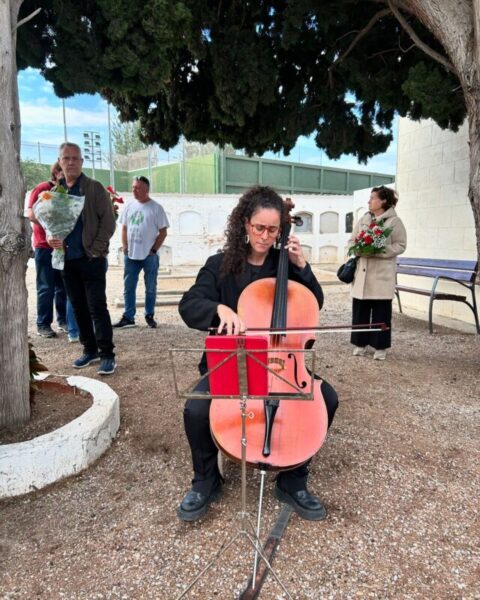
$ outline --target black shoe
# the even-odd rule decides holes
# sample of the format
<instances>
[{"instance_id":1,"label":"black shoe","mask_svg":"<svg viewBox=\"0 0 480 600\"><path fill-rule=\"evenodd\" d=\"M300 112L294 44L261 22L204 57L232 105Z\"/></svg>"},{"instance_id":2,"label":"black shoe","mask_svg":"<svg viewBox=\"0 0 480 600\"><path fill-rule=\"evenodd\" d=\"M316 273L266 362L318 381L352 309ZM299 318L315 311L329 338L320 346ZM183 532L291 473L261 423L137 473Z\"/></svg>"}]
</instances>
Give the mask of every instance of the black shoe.
<instances>
[{"instance_id":1,"label":"black shoe","mask_svg":"<svg viewBox=\"0 0 480 600\"><path fill-rule=\"evenodd\" d=\"M112 325L113 328L131 328L136 326L134 320L129 319L124 316L122 316L122 318L117 322Z\"/></svg>"},{"instance_id":2,"label":"black shoe","mask_svg":"<svg viewBox=\"0 0 480 600\"><path fill-rule=\"evenodd\" d=\"M37 328L37 335L42 337L49 338L53 338L57 337L57 335L55 331L49 326L43 326Z\"/></svg>"},{"instance_id":3,"label":"black shoe","mask_svg":"<svg viewBox=\"0 0 480 600\"><path fill-rule=\"evenodd\" d=\"M317 521L325 519L327 515L326 510L320 500L305 489L294 492L287 492L282 490L277 483L275 490L275 497L279 500L291 506L299 516L307 520L315 520Z\"/></svg>"},{"instance_id":4,"label":"black shoe","mask_svg":"<svg viewBox=\"0 0 480 600\"><path fill-rule=\"evenodd\" d=\"M185 495L178 509L177 514L180 519L184 521L194 521L202 517L207 512L209 504L219 498L222 493L222 485L220 481L210 494L209 497L192 489Z\"/></svg>"},{"instance_id":5,"label":"black shoe","mask_svg":"<svg viewBox=\"0 0 480 600\"><path fill-rule=\"evenodd\" d=\"M151 328L155 328L157 327L157 323L154 318L153 314L148 314L150 315L145 315L145 320L149 327Z\"/></svg>"}]
</instances>

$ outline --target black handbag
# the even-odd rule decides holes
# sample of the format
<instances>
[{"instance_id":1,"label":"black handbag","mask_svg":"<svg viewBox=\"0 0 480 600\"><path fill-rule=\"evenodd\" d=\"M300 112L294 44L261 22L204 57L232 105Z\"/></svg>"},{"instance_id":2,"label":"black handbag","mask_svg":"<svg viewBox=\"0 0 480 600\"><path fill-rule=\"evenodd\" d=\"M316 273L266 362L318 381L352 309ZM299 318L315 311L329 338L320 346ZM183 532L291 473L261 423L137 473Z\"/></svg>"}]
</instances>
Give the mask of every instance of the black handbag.
<instances>
[{"instance_id":1,"label":"black handbag","mask_svg":"<svg viewBox=\"0 0 480 600\"><path fill-rule=\"evenodd\" d=\"M340 266L337 272L337 276L339 280L345 283L352 283L354 278L355 271L357 266L357 261L358 257L351 257L347 262Z\"/></svg>"}]
</instances>

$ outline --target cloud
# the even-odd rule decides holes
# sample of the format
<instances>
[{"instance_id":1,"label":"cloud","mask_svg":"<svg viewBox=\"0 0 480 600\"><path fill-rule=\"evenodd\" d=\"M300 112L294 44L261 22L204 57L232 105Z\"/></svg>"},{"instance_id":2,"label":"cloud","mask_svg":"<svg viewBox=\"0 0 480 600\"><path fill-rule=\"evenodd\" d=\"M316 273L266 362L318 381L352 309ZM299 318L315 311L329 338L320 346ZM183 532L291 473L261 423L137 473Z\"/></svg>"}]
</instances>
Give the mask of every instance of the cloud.
<instances>
[{"instance_id":1,"label":"cloud","mask_svg":"<svg viewBox=\"0 0 480 600\"><path fill-rule=\"evenodd\" d=\"M39 99L39 101L24 103L20 104L21 117L23 125L34 126L41 123L44 126L51 126L63 123L63 116L62 105L53 106L46 103L48 99ZM94 111L89 111L66 107L66 118L67 126L70 124L76 127L84 127L99 126L103 127L107 125L107 113L106 109Z\"/></svg>"},{"instance_id":2,"label":"cloud","mask_svg":"<svg viewBox=\"0 0 480 600\"><path fill-rule=\"evenodd\" d=\"M48 98L39 98L34 101L21 102L20 107L22 130L22 142L37 142L49 144L57 144L63 141L64 137L63 128L63 112L61 104L52 105L48 104ZM79 141L82 136L82 131L86 129L91 130L98 130L106 140L105 132L108 126L106 106L100 104L95 111L66 107L65 118L69 139Z\"/></svg>"}]
</instances>

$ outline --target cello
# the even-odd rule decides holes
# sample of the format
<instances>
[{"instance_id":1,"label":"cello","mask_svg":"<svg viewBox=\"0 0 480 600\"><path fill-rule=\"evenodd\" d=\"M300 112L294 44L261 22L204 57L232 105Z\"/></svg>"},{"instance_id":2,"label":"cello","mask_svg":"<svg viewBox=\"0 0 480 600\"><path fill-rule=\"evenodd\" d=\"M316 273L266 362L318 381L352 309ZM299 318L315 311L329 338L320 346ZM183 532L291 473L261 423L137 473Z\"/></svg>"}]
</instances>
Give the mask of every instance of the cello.
<instances>
[{"instance_id":1,"label":"cello","mask_svg":"<svg viewBox=\"0 0 480 600\"><path fill-rule=\"evenodd\" d=\"M315 340L312 331L318 326L319 308L315 295L302 284L288 279L288 251L286 247L291 228L289 212L294 206L287 198L280 243L281 248L276 278L264 278L250 283L243 291L239 298L237 311L247 328L246 337L252 329L275 330L269 337L267 364L269 368L268 381L268 400L247 400L246 409L248 415L246 460L249 465L263 469L276 470L292 469L306 462L319 450L326 436L328 425L327 411L320 387L321 380L312 378L305 364L305 354L302 350L311 347ZM210 408L210 428L214 442L221 451L236 462L241 462L241 418L235 402L213 399ZM295 389L303 390L304 394L311 393L312 399L289 399ZM287 333L290 328L296 333Z\"/></svg>"}]
</instances>

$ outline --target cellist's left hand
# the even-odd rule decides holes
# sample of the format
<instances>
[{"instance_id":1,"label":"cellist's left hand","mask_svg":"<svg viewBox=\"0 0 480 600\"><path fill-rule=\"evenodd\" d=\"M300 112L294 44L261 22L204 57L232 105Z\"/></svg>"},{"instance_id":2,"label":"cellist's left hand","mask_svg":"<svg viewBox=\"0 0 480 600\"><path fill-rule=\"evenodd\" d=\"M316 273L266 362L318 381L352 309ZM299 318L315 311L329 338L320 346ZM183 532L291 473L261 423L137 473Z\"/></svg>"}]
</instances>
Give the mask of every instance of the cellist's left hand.
<instances>
[{"instance_id":1,"label":"cellist's left hand","mask_svg":"<svg viewBox=\"0 0 480 600\"><path fill-rule=\"evenodd\" d=\"M296 266L300 269L302 269L306 266L307 262L303 254L299 239L294 235L289 236L287 246L286 244L286 249L288 249L289 260Z\"/></svg>"}]
</instances>

